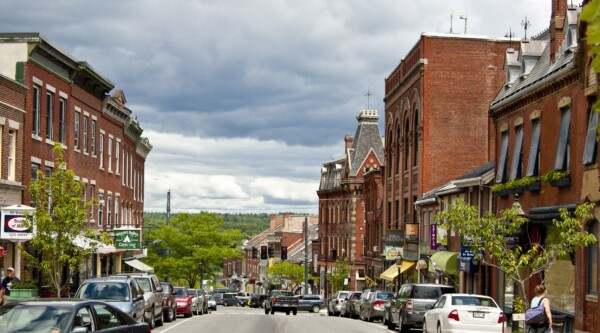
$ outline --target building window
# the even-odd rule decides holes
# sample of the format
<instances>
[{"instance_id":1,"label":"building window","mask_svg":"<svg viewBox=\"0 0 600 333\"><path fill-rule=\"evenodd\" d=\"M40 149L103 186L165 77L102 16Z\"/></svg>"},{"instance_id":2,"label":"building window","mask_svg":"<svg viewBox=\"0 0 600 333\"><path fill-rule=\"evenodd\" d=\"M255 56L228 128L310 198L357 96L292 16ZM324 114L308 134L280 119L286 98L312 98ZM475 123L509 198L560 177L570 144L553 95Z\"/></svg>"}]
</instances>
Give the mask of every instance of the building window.
<instances>
[{"instance_id":1,"label":"building window","mask_svg":"<svg viewBox=\"0 0 600 333\"><path fill-rule=\"evenodd\" d=\"M46 138L50 140L53 140L53 119L54 97L54 93L50 92L47 92L47 103L46 124Z\"/></svg>"},{"instance_id":2,"label":"building window","mask_svg":"<svg viewBox=\"0 0 600 333\"><path fill-rule=\"evenodd\" d=\"M409 138L409 124L408 120L406 120L404 128L404 142L403 146L404 150L404 171L408 170L410 167L410 159Z\"/></svg>"},{"instance_id":3,"label":"building window","mask_svg":"<svg viewBox=\"0 0 600 333\"><path fill-rule=\"evenodd\" d=\"M15 169L16 171L16 130L9 130L8 145L8 152L7 179L13 181L15 180L16 174Z\"/></svg>"},{"instance_id":4,"label":"building window","mask_svg":"<svg viewBox=\"0 0 600 333\"><path fill-rule=\"evenodd\" d=\"M32 163L31 166L31 182L33 182L39 180L39 172L41 165L37 163ZM36 207L37 203L36 205L35 197L31 196L31 205L32 207Z\"/></svg>"},{"instance_id":5,"label":"building window","mask_svg":"<svg viewBox=\"0 0 600 333\"><path fill-rule=\"evenodd\" d=\"M90 218L90 223L93 223L94 219L94 204L93 204L89 206L90 208L90 215L89 220ZM91 184L90 189L90 198L93 200L95 197L95 185L93 184Z\"/></svg>"},{"instance_id":6,"label":"building window","mask_svg":"<svg viewBox=\"0 0 600 333\"><path fill-rule=\"evenodd\" d=\"M120 142L117 140L115 143L115 170L116 174L119 174L120 168Z\"/></svg>"},{"instance_id":7,"label":"building window","mask_svg":"<svg viewBox=\"0 0 600 333\"><path fill-rule=\"evenodd\" d=\"M418 110L415 110L414 122L413 127L413 137L414 157L414 166L418 166L419 156L419 145L418 124L418 120L419 122L418 114Z\"/></svg>"},{"instance_id":8,"label":"building window","mask_svg":"<svg viewBox=\"0 0 600 333\"><path fill-rule=\"evenodd\" d=\"M79 112L75 112L74 119L74 143L75 149L79 149L79 140L80 120L80 114Z\"/></svg>"},{"instance_id":9,"label":"building window","mask_svg":"<svg viewBox=\"0 0 600 333\"><path fill-rule=\"evenodd\" d=\"M597 143L596 139L598 132L597 133L598 119L598 113L594 111L593 105L596 103L591 103L586 139L583 159L583 163L586 165L596 163L596 157Z\"/></svg>"},{"instance_id":10,"label":"building window","mask_svg":"<svg viewBox=\"0 0 600 333\"><path fill-rule=\"evenodd\" d=\"M89 117L84 115L83 124L83 144L82 144L84 153L85 152L87 152L88 148L88 121Z\"/></svg>"},{"instance_id":11,"label":"building window","mask_svg":"<svg viewBox=\"0 0 600 333\"><path fill-rule=\"evenodd\" d=\"M126 177L127 173L126 169L127 163L126 164L127 159L127 155L125 149L123 149L123 165L122 167L123 173L121 177L122 179L122 185L125 185Z\"/></svg>"},{"instance_id":12,"label":"building window","mask_svg":"<svg viewBox=\"0 0 600 333\"><path fill-rule=\"evenodd\" d=\"M588 246L588 283L587 294L598 295L598 243L596 242ZM588 232L592 235L594 235L598 240L600 236L598 225L598 221L593 220L589 225Z\"/></svg>"},{"instance_id":13,"label":"building window","mask_svg":"<svg viewBox=\"0 0 600 333\"><path fill-rule=\"evenodd\" d=\"M32 134L38 136L40 135L40 93L41 89L39 86L35 85L33 87L33 107L32 114L33 118L32 123Z\"/></svg>"},{"instance_id":14,"label":"building window","mask_svg":"<svg viewBox=\"0 0 600 333\"><path fill-rule=\"evenodd\" d=\"M564 171L568 170L569 157L570 153L569 130L570 124L570 115L571 111L570 108L562 108L561 111L561 124L554 166L554 169Z\"/></svg>"},{"instance_id":15,"label":"building window","mask_svg":"<svg viewBox=\"0 0 600 333\"><path fill-rule=\"evenodd\" d=\"M90 132L91 138L91 154L94 155L96 154L96 121L94 120L92 120L91 125L91 134Z\"/></svg>"},{"instance_id":16,"label":"building window","mask_svg":"<svg viewBox=\"0 0 600 333\"><path fill-rule=\"evenodd\" d=\"M115 212L115 224L118 228L120 226L119 215L119 196L115 196L114 210Z\"/></svg>"},{"instance_id":17,"label":"building window","mask_svg":"<svg viewBox=\"0 0 600 333\"><path fill-rule=\"evenodd\" d=\"M499 162L497 168L496 183L502 183L506 182L507 178L507 169L506 171L508 148L508 131L502 132L502 138L501 149L499 157Z\"/></svg>"},{"instance_id":18,"label":"building window","mask_svg":"<svg viewBox=\"0 0 600 333\"><path fill-rule=\"evenodd\" d=\"M511 168L510 179L512 180L517 179L522 177L522 152L523 130L523 126L518 126L516 129L516 137L514 147L512 163Z\"/></svg>"},{"instance_id":19,"label":"building window","mask_svg":"<svg viewBox=\"0 0 600 333\"><path fill-rule=\"evenodd\" d=\"M111 226L111 221L112 213L111 206L112 200L112 196L109 194L107 198L106 204L107 218L107 226Z\"/></svg>"},{"instance_id":20,"label":"building window","mask_svg":"<svg viewBox=\"0 0 600 333\"><path fill-rule=\"evenodd\" d=\"M109 136L108 140L107 155L107 161L108 171L111 172L112 172L112 154L113 138Z\"/></svg>"},{"instance_id":21,"label":"building window","mask_svg":"<svg viewBox=\"0 0 600 333\"><path fill-rule=\"evenodd\" d=\"M104 135L103 133L100 133L99 142L99 165L100 169L102 169L104 168L104 164L103 155L104 149L103 145Z\"/></svg>"},{"instance_id":22,"label":"building window","mask_svg":"<svg viewBox=\"0 0 600 333\"><path fill-rule=\"evenodd\" d=\"M540 119L535 119L532 123L532 135L531 144L530 148L526 176L539 176L539 159L540 149L539 145L540 139Z\"/></svg>"},{"instance_id":23,"label":"building window","mask_svg":"<svg viewBox=\"0 0 600 333\"><path fill-rule=\"evenodd\" d=\"M64 145L66 142L66 107L67 103L66 99L60 97L59 102L59 142Z\"/></svg>"},{"instance_id":24,"label":"building window","mask_svg":"<svg viewBox=\"0 0 600 333\"><path fill-rule=\"evenodd\" d=\"M103 210L104 202L103 198L104 196L101 192L98 197L99 198L98 211L98 226L101 227L102 227L103 223Z\"/></svg>"}]
</instances>

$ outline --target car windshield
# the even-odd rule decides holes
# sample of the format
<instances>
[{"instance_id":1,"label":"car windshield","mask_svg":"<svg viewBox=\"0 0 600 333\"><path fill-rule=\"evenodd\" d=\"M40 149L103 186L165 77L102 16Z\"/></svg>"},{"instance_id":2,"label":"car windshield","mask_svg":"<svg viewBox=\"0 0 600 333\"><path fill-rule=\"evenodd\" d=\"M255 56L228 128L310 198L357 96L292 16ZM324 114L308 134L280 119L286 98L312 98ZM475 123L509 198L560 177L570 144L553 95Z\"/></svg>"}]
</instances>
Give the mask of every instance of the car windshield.
<instances>
[{"instance_id":1,"label":"car windshield","mask_svg":"<svg viewBox=\"0 0 600 333\"><path fill-rule=\"evenodd\" d=\"M223 294L221 293L216 293L212 296L216 299L219 299L223 298Z\"/></svg>"},{"instance_id":2,"label":"car windshield","mask_svg":"<svg viewBox=\"0 0 600 333\"><path fill-rule=\"evenodd\" d=\"M47 333L53 331L57 331L61 332L66 330L68 322L72 309L69 307L61 307L41 305L31 305L19 304L15 306L8 305L0 308L0 332L7 333L19 333L23 332L32 333Z\"/></svg>"},{"instance_id":3,"label":"car windshield","mask_svg":"<svg viewBox=\"0 0 600 333\"><path fill-rule=\"evenodd\" d=\"M496 308L497 306L493 300L489 298L485 297L469 296L453 296L452 299L452 305L472 305L477 306L492 307Z\"/></svg>"},{"instance_id":4,"label":"car windshield","mask_svg":"<svg viewBox=\"0 0 600 333\"><path fill-rule=\"evenodd\" d=\"M351 299L360 299L362 293L353 293L351 297Z\"/></svg>"},{"instance_id":5,"label":"car windshield","mask_svg":"<svg viewBox=\"0 0 600 333\"><path fill-rule=\"evenodd\" d=\"M186 289L180 288L175 288L176 295L180 297L187 297L188 295L185 290Z\"/></svg>"},{"instance_id":6,"label":"car windshield","mask_svg":"<svg viewBox=\"0 0 600 333\"><path fill-rule=\"evenodd\" d=\"M214 297L210 295L208 297L207 295L207 300L214 300Z\"/></svg>"},{"instance_id":7,"label":"car windshield","mask_svg":"<svg viewBox=\"0 0 600 333\"><path fill-rule=\"evenodd\" d=\"M440 288L435 286L427 287L429 286L421 286L417 288L416 287L414 293L413 298L424 299L438 299L442 294L442 292Z\"/></svg>"},{"instance_id":8,"label":"car windshield","mask_svg":"<svg viewBox=\"0 0 600 333\"><path fill-rule=\"evenodd\" d=\"M274 296L291 296L291 292L287 291L273 291L272 294Z\"/></svg>"},{"instance_id":9,"label":"car windshield","mask_svg":"<svg viewBox=\"0 0 600 333\"><path fill-rule=\"evenodd\" d=\"M125 302L129 301L129 292L126 283L114 282L91 282L87 283L84 283L79 289L75 297L83 299L102 299L112 301Z\"/></svg>"},{"instance_id":10,"label":"car windshield","mask_svg":"<svg viewBox=\"0 0 600 333\"><path fill-rule=\"evenodd\" d=\"M340 292L339 296L337 297L340 299L344 299L348 297L348 293L346 292Z\"/></svg>"},{"instance_id":11,"label":"car windshield","mask_svg":"<svg viewBox=\"0 0 600 333\"><path fill-rule=\"evenodd\" d=\"M163 293L168 295L171 294L170 287L168 284L166 285L161 285L163 289Z\"/></svg>"},{"instance_id":12,"label":"car windshield","mask_svg":"<svg viewBox=\"0 0 600 333\"><path fill-rule=\"evenodd\" d=\"M197 290L195 289L188 289L188 292L190 295L197 296Z\"/></svg>"},{"instance_id":13,"label":"car windshield","mask_svg":"<svg viewBox=\"0 0 600 333\"><path fill-rule=\"evenodd\" d=\"M149 279L143 278L136 278L136 280L144 292L151 292L152 290L151 288Z\"/></svg>"}]
</instances>

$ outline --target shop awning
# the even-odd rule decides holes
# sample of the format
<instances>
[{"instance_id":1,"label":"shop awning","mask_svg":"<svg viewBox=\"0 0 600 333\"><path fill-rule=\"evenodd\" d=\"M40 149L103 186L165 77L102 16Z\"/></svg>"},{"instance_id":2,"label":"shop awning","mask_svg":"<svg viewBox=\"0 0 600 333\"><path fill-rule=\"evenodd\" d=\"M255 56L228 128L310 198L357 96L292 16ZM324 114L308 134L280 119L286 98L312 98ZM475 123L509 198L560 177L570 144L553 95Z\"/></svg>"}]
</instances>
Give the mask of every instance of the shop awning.
<instances>
[{"instance_id":1,"label":"shop awning","mask_svg":"<svg viewBox=\"0 0 600 333\"><path fill-rule=\"evenodd\" d=\"M442 251L438 251L431 256L431 260L433 264L429 266L429 271L432 273L440 272L449 275L457 275L457 259L459 252Z\"/></svg>"},{"instance_id":2,"label":"shop awning","mask_svg":"<svg viewBox=\"0 0 600 333\"><path fill-rule=\"evenodd\" d=\"M394 264L387 269L387 270L382 273L381 272L380 278L391 282L392 281L398 276L398 272L399 268L397 264ZM408 270L412 268L416 263L412 261L403 261L400 267L400 274L401 274Z\"/></svg>"},{"instance_id":3,"label":"shop awning","mask_svg":"<svg viewBox=\"0 0 600 333\"><path fill-rule=\"evenodd\" d=\"M79 235L74 238L72 242L74 245L85 250L89 249L97 245L96 251L97 253L104 254L114 253L121 252L125 251L117 250L115 247L90 238Z\"/></svg>"},{"instance_id":4,"label":"shop awning","mask_svg":"<svg viewBox=\"0 0 600 333\"><path fill-rule=\"evenodd\" d=\"M125 261L124 263L134 268L143 272L147 272L150 273L154 272L154 269L151 267L136 259L132 259L134 260Z\"/></svg>"}]
</instances>

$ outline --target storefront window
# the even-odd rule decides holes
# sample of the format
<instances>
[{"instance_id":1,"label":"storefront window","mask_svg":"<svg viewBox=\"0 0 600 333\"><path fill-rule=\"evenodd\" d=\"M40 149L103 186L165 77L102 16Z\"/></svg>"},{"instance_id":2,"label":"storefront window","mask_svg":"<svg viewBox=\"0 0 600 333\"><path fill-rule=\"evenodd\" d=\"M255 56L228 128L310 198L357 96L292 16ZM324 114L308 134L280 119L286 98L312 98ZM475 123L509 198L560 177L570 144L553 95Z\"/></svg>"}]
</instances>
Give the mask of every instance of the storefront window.
<instances>
[{"instance_id":1,"label":"storefront window","mask_svg":"<svg viewBox=\"0 0 600 333\"><path fill-rule=\"evenodd\" d=\"M551 301L552 308L562 310L570 313L574 313L575 305L574 294L575 296L575 267L569 256L559 258L546 272L545 277L545 282L548 292L548 297ZM545 242L547 243L553 241L556 231L555 227L549 227Z\"/></svg>"}]
</instances>

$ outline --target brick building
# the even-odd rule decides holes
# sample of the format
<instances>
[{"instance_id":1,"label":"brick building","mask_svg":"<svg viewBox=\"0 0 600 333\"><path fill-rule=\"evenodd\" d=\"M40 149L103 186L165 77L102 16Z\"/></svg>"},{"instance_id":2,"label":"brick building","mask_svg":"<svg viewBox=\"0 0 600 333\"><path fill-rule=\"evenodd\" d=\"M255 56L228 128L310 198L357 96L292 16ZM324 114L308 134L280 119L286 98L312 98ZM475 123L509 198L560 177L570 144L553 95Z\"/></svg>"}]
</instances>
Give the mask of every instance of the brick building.
<instances>
[{"instance_id":1,"label":"brick building","mask_svg":"<svg viewBox=\"0 0 600 333\"><path fill-rule=\"evenodd\" d=\"M421 205L415 205L425 194L486 163L493 158L494 144L489 139L489 132L493 131L488 116L489 103L504 83L504 73L502 69L505 53L510 44L509 39L451 34L435 34L423 33L413 47L385 81L385 127L386 141L384 187L383 246L385 253L385 268L389 269L377 277L391 282L398 274L398 270L394 265L398 258L403 258L402 272L407 272L406 279L418 276L412 268L421 258L426 259L437 251L437 245L432 243L431 228L435 227L432 214Z\"/></svg>"},{"instance_id":2,"label":"brick building","mask_svg":"<svg viewBox=\"0 0 600 333\"><path fill-rule=\"evenodd\" d=\"M23 132L25 109L25 100L27 93L27 87L21 83L0 74L0 207L4 207L22 204L23 178L22 171L23 142ZM18 251L17 243L4 240L0 240L0 271L4 271L14 263L13 254Z\"/></svg>"},{"instance_id":3,"label":"brick building","mask_svg":"<svg viewBox=\"0 0 600 333\"><path fill-rule=\"evenodd\" d=\"M331 286L327 282L326 275L332 273L336 260L346 260L350 270L348 290L361 290L364 286L364 280L365 264L364 260L365 250L364 246L366 229L365 218L364 174L374 169L378 169L383 165L384 151L383 143L378 124L379 114L374 110L362 110L357 117L358 125L355 136L346 135L344 157L327 162L323 165L321 175L321 182L317 193L319 197L319 248L318 262L320 278L323 285L323 293L329 296L332 292Z\"/></svg>"},{"instance_id":4,"label":"brick building","mask_svg":"<svg viewBox=\"0 0 600 333\"><path fill-rule=\"evenodd\" d=\"M491 104L490 114L496 126L496 183L505 183L531 176L538 181L527 188L512 189L512 193L520 193L518 199L526 216L529 220L526 236L530 243L544 244L553 230L552 220L559 217L559 208L565 208L572 213L579 202L586 201L597 202L599 197L598 182L596 130L598 115L592 108L598 93L596 75L591 71L590 62L585 55L585 47L579 44L579 18L580 8L568 6L566 0L552 0L552 14L548 29L530 40L522 41L519 51L510 50L507 56L506 83ZM598 265L598 245L577 250L571 258L561 258L546 271L531 278L527 289L530 296L535 285L542 282L548 287L553 313L567 316L567 331L576 330L590 332L600 332L599 309L597 305ZM511 206L516 198L513 194L502 191L497 193L496 213ZM594 218L584 222L584 227L598 238L597 210ZM551 172L562 178L551 181L544 181Z\"/></svg>"},{"instance_id":5,"label":"brick building","mask_svg":"<svg viewBox=\"0 0 600 333\"><path fill-rule=\"evenodd\" d=\"M82 195L85 200L97 199L99 204L90 208L88 222L90 228L96 228L111 233L117 229L141 229L143 220L144 178L145 160L152 147L147 139L141 136L143 129L126 104L125 94L120 90L113 90L114 85L86 62L78 60L61 50L44 37L36 33L1 33L0 38L0 53L2 57L0 64L0 73L28 87L24 111L23 129L22 180L24 189L21 194L23 204L32 205L28 187L32 180L38 178L38 171L48 174L54 169L54 143L60 143L64 150L67 167L73 170L83 187ZM123 251L107 248L99 252L82 273L87 276L120 272Z\"/></svg>"}]
</instances>

